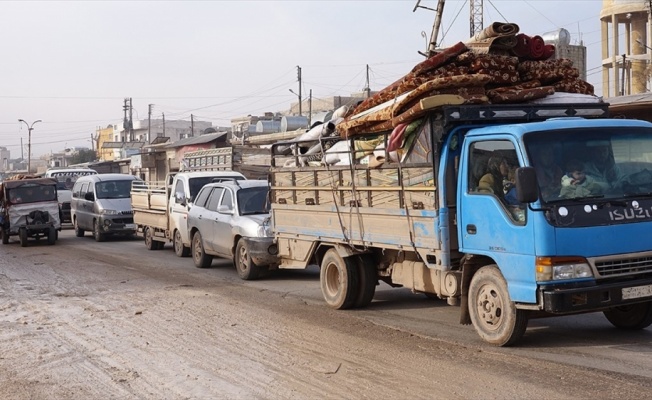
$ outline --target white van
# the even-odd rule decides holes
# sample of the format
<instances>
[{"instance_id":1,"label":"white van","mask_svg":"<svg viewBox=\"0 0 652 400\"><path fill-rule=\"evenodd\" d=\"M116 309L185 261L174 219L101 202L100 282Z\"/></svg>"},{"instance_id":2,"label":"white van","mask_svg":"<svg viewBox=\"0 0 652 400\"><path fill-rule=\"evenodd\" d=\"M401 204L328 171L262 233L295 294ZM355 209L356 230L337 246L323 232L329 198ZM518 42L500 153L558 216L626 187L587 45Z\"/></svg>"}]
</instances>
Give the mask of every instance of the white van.
<instances>
[{"instance_id":1,"label":"white van","mask_svg":"<svg viewBox=\"0 0 652 400\"><path fill-rule=\"evenodd\" d=\"M57 180L57 194L60 212L61 223L72 222L71 217L71 208L72 188L79 177L98 174L95 170L88 168L50 168L45 172L45 177L53 178Z\"/></svg>"}]
</instances>

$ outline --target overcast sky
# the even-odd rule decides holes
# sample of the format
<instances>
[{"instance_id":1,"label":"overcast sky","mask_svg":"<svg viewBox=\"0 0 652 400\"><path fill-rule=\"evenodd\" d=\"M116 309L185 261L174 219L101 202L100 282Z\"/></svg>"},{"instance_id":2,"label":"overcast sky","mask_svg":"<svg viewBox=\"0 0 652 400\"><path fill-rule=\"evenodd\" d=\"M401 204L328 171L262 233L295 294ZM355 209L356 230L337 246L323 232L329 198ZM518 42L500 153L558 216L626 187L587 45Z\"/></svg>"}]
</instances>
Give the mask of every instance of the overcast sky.
<instances>
[{"instance_id":1,"label":"overcast sky","mask_svg":"<svg viewBox=\"0 0 652 400\"><path fill-rule=\"evenodd\" d=\"M91 137L97 128L122 121L123 98L133 98L134 119L147 119L148 104L154 104L152 118L191 119L211 121L214 125L229 126L230 118L286 110L297 97L288 90L298 92L297 65L302 67L303 97L307 98L310 89L314 98L344 95L359 91L365 86L366 65L370 65L370 88L377 91L402 76L423 58L417 53L426 49L426 37L431 33L435 13L425 9L413 10L417 0L372 1L350 0L245 1L0 1L0 145L9 148L12 158L20 158L22 137L25 157L29 130L18 118L31 122L40 119L32 131L32 157L59 151L71 146L91 147ZM543 0L485 0L484 5L484 25L500 20L517 23L523 33L533 35L564 28L570 31L573 43L583 40L588 50L588 80L601 95L599 16L602 0L565 1ZM469 2L448 0L445 7L442 28L446 33L442 45L448 46L469 38ZM423 0L420 4L435 9L437 0Z\"/></svg>"}]
</instances>

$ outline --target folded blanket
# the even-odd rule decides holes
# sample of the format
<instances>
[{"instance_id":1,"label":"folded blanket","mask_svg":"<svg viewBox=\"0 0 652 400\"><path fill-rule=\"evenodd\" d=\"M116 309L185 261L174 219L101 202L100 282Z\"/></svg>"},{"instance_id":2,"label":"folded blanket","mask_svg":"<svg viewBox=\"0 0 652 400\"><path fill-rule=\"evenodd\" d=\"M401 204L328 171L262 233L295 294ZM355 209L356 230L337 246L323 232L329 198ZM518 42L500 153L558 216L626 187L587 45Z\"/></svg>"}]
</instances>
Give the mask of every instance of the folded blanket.
<instances>
[{"instance_id":1,"label":"folded blanket","mask_svg":"<svg viewBox=\"0 0 652 400\"><path fill-rule=\"evenodd\" d=\"M576 68L570 67L558 67L546 70L536 70L524 73L521 73L520 78L525 81L532 80L536 79L540 81L543 85L556 82L563 79L570 78L574 78L579 77L579 72Z\"/></svg>"},{"instance_id":2,"label":"folded blanket","mask_svg":"<svg viewBox=\"0 0 652 400\"><path fill-rule=\"evenodd\" d=\"M589 83L585 81L578 78L568 78L560 81L554 84L554 89L561 92L576 93L590 95L594 95L594 87Z\"/></svg>"},{"instance_id":3,"label":"folded blanket","mask_svg":"<svg viewBox=\"0 0 652 400\"><path fill-rule=\"evenodd\" d=\"M520 103L545 97L554 94L555 91L553 87L549 86L540 87L527 89L516 89L508 90L498 93L493 93L490 97L491 102L496 104L505 103Z\"/></svg>"}]
</instances>

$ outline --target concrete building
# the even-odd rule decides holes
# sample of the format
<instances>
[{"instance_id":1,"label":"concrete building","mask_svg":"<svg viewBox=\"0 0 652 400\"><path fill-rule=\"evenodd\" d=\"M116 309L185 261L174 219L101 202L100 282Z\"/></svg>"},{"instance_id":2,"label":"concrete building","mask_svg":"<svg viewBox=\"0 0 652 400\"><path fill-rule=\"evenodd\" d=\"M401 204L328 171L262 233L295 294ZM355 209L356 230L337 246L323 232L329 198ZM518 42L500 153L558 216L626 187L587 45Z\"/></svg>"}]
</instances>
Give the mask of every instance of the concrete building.
<instances>
[{"instance_id":1,"label":"concrete building","mask_svg":"<svg viewBox=\"0 0 652 400\"><path fill-rule=\"evenodd\" d=\"M10 162L11 161L10 152L6 147L0 147L0 172L4 172L8 170L9 170Z\"/></svg>"},{"instance_id":2,"label":"concrete building","mask_svg":"<svg viewBox=\"0 0 652 400\"><path fill-rule=\"evenodd\" d=\"M649 71L649 66L652 44L650 5L649 0L603 0L603 6L600 14L602 39L603 97L609 97L643 93L648 91Z\"/></svg>"},{"instance_id":3,"label":"concrete building","mask_svg":"<svg viewBox=\"0 0 652 400\"><path fill-rule=\"evenodd\" d=\"M97 128L96 133L96 146L98 158L101 161L113 161L115 158L115 153L112 149L103 147L105 143L112 142L114 137L114 125L109 125L105 128Z\"/></svg>"}]
</instances>

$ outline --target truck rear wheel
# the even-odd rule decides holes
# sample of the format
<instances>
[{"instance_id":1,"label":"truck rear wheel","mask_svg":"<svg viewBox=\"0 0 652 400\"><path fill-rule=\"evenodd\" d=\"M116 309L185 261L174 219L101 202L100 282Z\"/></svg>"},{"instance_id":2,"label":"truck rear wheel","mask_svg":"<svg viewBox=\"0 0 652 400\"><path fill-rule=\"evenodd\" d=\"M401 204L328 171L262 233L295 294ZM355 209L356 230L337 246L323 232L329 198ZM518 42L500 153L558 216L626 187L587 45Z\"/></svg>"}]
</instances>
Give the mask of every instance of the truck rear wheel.
<instances>
[{"instance_id":1,"label":"truck rear wheel","mask_svg":"<svg viewBox=\"0 0 652 400\"><path fill-rule=\"evenodd\" d=\"M359 284L358 293L353 307L365 307L369 305L373 299L378 281L376 268L374 262L374 258L369 254L363 254L357 257L359 272Z\"/></svg>"},{"instance_id":2,"label":"truck rear wheel","mask_svg":"<svg viewBox=\"0 0 652 400\"><path fill-rule=\"evenodd\" d=\"M0 233L2 236L2 244L8 244L9 242L9 234L7 230L5 229L1 229Z\"/></svg>"},{"instance_id":3,"label":"truck rear wheel","mask_svg":"<svg viewBox=\"0 0 652 400\"><path fill-rule=\"evenodd\" d=\"M179 230L175 230L173 238L173 243L175 254L179 257L186 257L190 256L190 248L184 246L182 241L181 234Z\"/></svg>"},{"instance_id":4,"label":"truck rear wheel","mask_svg":"<svg viewBox=\"0 0 652 400\"><path fill-rule=\"evenodd\" d=\"M359 269L354 257L342 258L335 249L331 249L326 252L321 264L320 275L320 284L322 293L325 300L328 305L336 309L346 309L352 307L356 301L359 290Z\"/></svg>"},{"instance_id":5,"label":"truck rear wheel","mask_svg":"<svg viewBox=\"0 0 652 400\"><path fill-rule=\"evenodd\" d=\"M21 247L26 247L28 238L27 237L27 229L25 228L19 228L19 235L20 243Z\"/></svg>"},{"instance_id":6,"label":"truck rear wheel","mask_svg":"<svg viewBox=\"0 0 652 400\"><path fill-rule=\"evenodd\" d=\"M241 238L238 242L236 248L234 259L234 263L238 274L241 279L246 280L253 280L258 278L262 269L259 266L255 265L250 256L245 240Z\"/></svg>"},{"instance_id":7,"label":"truck rear wheel","mask_svg":"<svg viewBox=\"0 0 652 400\"><path fill-rule=\"evenodd\" d=\"M528 323L525 311L516 309L515 305L510 299L505 280L496 265L489 265L483 267L476 272L471 281L469 289L469 299L468 304L470 317L474 327L481 338L489 343L500 346L508 346L519 340L525 332Z\"/></svg>"},{"instance_id":8,"label":"truck rear wheel","mask_svg":"<svg viewBox=\"0 0 652 400\"><path fill-rule=\"evenodd\" d=\"M603 312L608 321L618 328L628 330L638 330L646 328L652 324L652 302L648 301L649 302L614 307Z\"/></svg>"},{"instance_id":9,"label":"truck rear wheel","mask_svg":"<svg viewBox=\"0 0 652 400\"><path fill-rule=\"evenodd\" d=\"M159 242L153 239L153 229L150 227L146 227L144 233L144 237L146 248L149 250L157 250L161 249L161 245L160 247L161 242Z\"/></svg>"},{"instance_id":10,"label":"truck rear wheel","mask_svg":"<svg viewBox=\"0 0 652 400\"><path fill-rule=\"evenodd\" d=\"M206 268L211 265L213 260L213 256L206 254L204 250L202 237L200 232L196 232L193 236L192 241L192 255L195 266L199 268Z\"/></svg>"}]
</instances>

